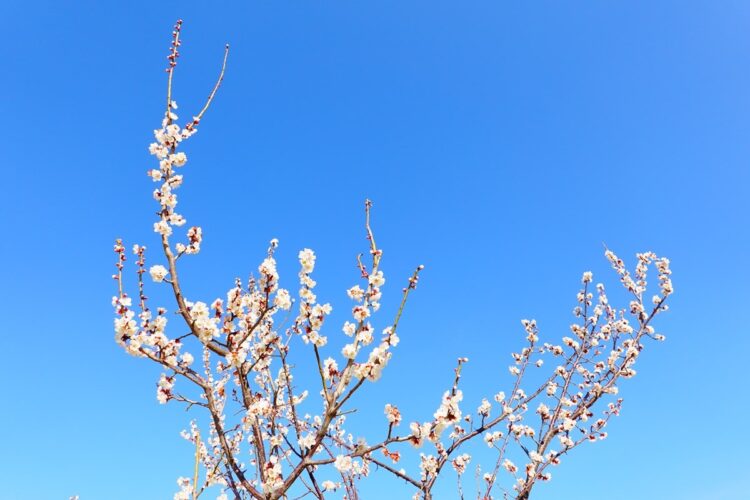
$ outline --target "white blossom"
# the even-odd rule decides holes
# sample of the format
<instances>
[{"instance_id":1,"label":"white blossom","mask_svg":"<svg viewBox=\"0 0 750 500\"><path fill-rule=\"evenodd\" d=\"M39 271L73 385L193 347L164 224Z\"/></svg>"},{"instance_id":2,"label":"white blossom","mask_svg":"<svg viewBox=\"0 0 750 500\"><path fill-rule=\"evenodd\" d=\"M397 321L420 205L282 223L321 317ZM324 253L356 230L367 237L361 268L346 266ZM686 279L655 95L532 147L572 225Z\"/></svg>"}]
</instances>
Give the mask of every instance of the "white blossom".
<instances>
[{"instance_id":1,"label":"white blossom","mask_svg":"<svg viewBox=\"0 0 750 500\"><path fill-rule=\"evenodd\" d=\"M164 266L160 265L154 265L149 269L149 273L151 277L154 282L162 282L169 272Z\"/></svg>"}]
</instances>

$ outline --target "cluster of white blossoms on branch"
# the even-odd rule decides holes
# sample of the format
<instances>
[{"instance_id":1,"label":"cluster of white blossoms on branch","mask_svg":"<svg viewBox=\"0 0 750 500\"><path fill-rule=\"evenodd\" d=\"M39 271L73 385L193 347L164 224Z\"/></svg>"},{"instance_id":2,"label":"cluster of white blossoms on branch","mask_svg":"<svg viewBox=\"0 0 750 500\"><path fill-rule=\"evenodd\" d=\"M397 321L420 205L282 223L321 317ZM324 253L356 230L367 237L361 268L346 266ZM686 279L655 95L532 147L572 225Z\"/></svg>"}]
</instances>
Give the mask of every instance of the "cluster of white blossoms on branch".
<instances>
[{"instance_id":1,"label":"cluster of white blossoms on branch","mask_svg":"<svg viewBox=\"0 0 750 500\"><path fill-rule=\"evenodd\" d=\"M200 300L185 297L178 272L180 259L200 252L203 231L197 225L184 230L187 219L176 211L187 156L178 147L195 134L223 79L228 46L220 76L203 109L183 127L177 125L177 105L172 99L172 79L179 54L181 24L176 24L169 56L167 103L164 118L149 149L159 165L147 173L158 186L153 193L160 209L153 227L161 243L160 262L146 267L146 246L134 245L137 292L131 296L126 289L123 273L128 252L121 241L116 241L118 294L113 298L115 339L129 354L153 361L164 370L155 386L159 403L176 402L205 411L182 434L194 447L195 467L192 477L179 477L175 499L195 499L211 490L221 499L275 499L310 495L321 499L334 492L349 499L358 498L358 482L378 469L414 489L414 498L431 499L438 478L455 473L462 498L462 476L475 461L470 452L475 444L495 451L495 462L477 468L481 498L491 498L495 491L524 500L537 482L551 479L550 468L581 443L605 439L608 421L620 412L619 380L636 375L635 365L649 339L664 340L651 325L655 316L668 309L665 301L673 292L669 261L650 252L640 254L633 275L612 251L605 252L630 299L625 309L611 306L603 284L594 284L592 272L584 272L569 334L556 343L541 342L536 320L522 320L525 345L512 355L510 390L472 402L474 410L462 408L461 372L468 359L459 357L450 385L427 420L411 419L402 427L403 415L394 403L385 404L382 428L368 436L356 436L346 430L353 396L382 375L399 343L398 323L410 293L416 288L422 265L407 279L398 309L383 326L376 326L386 280L381 264L383 253L376 243L370 223L371 202L364 204L370 259L356 258L360 281L347 290L352 312L342 326L329 327L332 305L318 300L314 273L317 255L309 248L299 251L298 292L282 288L275 257L279 242L273 238L255 276L244 281L237 279L224 297ZM144 274L157 286L168 287L174 299L172 307L181 326L168 333L167 307L150 307ZM290 361L290 352L311 357L313 371L300 374L301 368ZM646 299L648 272L655 267L660 292ZM329 335L341 335L345 345L339 350L329 346ZM524 383L531 371L535 384Z\"/></svg>"}]
</instances>

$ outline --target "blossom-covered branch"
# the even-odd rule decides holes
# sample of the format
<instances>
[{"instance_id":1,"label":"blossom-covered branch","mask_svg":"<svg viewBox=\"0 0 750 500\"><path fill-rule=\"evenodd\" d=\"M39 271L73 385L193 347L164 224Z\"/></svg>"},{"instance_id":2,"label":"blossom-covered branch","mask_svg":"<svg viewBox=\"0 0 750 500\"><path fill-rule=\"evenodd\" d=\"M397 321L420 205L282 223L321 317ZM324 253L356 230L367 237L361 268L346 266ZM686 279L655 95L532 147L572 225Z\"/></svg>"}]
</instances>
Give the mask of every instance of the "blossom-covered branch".
<instances>
[{"instance_id":1,"label":"blossom-covered branch","mask_svg":"<svg viewBox=\"0 0 750 500\"><path fill-rule=\"evenodd\" d=\"M380 379L399 342L398 325L411 292L416 288L422 266L418 266L402 287L400 305L381 331L373 324L379 312L386 279L382 268L383 250L377 246L371 223L371 201L365 201L365 224L369 257L357 256L360 282L347 289L352 315L340 329L348 339L340 352L332 352L328 344L331 304L319 301L313 276L317 257L310 248L299 251L298 293L282 288L274 256L280 243L272 238L257 275L244 282L237 278L222 299L202 300L185 296L179 273L179 260L200 253L203 236L201 226L186 227L186 218L176 210L187 157L179 147L195 134L223 82L229 49L227 45L219 75L202 109L182 127L177 124L177 105L173 98L173 79L182 42L182 22L176 22L169 54L166 111L149 150L159 164L147 174L158 185L153 194L160 208L153 229L159 235L161 251L154 265L146 267L147 247L134 245L137 303L132 301L124 275L127 251L120 239L116 243L115 339L129 354L156 362L163 370L156 387L159 403L177 402L204 412L182 435L192 443L196 464L191 478L180 477L175 500L196 499L211 489L221 489L218 499L275 499L309 495L321 499L334 490L351 499L358 498L358 482L377 468L413 488L414 498L432 499L438 479L451 469L456 472L458 495L463 499L462 477L472 460L471 447L477 444L495 449L496 457L486 470L478 496L489 499L497 488L515 498L526 499L538 481L547 481L564 456L584 442L605 439L607 422L620 412L619 381L636 375L634 367L648 340L664 340L651 324L656 316L667 309L666 301L672 290L669 261L650 252L639 254L634 274L608 249L606 255L630 297L627 309L612 307L602 284L594 285L592 273L584 272L570 333L557 343L541 342L535 320L523 320L526 342L509 369L514 382L509 393L498 392L480 402L475 413L463 410L462 369L468 359L459 357L452 382L430 420L415 420L401 433L402 414L394 404L387 404L380 437L356 436L346 431L353 396ZM151 307L146 291L145 274L158 286L168 286L181 326L167 328L167 307ZM660 293L646 299L647 275L651 267L656 267ZM307 373L290 361L290 352L311 357ZM400 466L407 454L416 460L410 471ZM417 458L411 448L425 449ZM291 315L287 328L280 319ZM481 380L494 387L500 382Z\"/></svg>"}]
</instances>

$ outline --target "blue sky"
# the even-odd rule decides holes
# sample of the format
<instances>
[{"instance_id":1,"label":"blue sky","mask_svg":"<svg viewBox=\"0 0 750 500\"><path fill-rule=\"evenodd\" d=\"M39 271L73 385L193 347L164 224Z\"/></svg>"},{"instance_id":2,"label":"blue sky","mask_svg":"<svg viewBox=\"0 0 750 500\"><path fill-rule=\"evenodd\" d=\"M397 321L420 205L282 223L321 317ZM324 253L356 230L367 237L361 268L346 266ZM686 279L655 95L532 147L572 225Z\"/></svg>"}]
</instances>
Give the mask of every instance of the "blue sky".
<instances>
[{"instance_id":1,"label":"blue sky","mask_svg":"<svg viewBox=\"0 0 750 500\"><path fill-rule=\"evenodd\" d=\"M358 406L376 409L378 425L385 400L400 404L407 420L429 419L450 381L456 356L471 358L463 374L468 408L510 384L507 355L523 343L520 318L536 317L545 339L558 339L566 330L582 270L613 286L617 283L603 256L603 243L632 263L635 252L651 249L672 259L676 294L658 329L667 335L667 343L648 346L636 378L622 385L625 407L605 442L577 450L535 494L535 499L738 499L747 494L745 362L750 344L747 327L750 184L750 6L745 2L460 2L373 2L141 2L0 2L0 229L0 306L5 353L0 369L3 391L0 499L43 500L79 494L83 500L171 499L177 476L189 474L191 449L177 434L191 418L175 405L159 406L155 400L156 367L126 355L112 341L113 238L155 246L147 145L162 116L165 56L173 21L184 18L184 41L174 95L186 117L201 104L216 75L225 41L233 45L225 84L197 136L190 140L181 206L189 221L204 227L204 251L185 266L186 293L210 301L258 266L269 238L279 237L282 282L294 287L297 250L310 246L318 255L319 295L344 310L348 305L344 290L357 281L354 256L364 248L361 204L367 196L375 201L373 224L382 249L391 307L401 283L417 263L427 266L402 322L402 341L382 380ZM399 491L393 483L369 484L365 499Z\"/></svg>"}]
</instances>

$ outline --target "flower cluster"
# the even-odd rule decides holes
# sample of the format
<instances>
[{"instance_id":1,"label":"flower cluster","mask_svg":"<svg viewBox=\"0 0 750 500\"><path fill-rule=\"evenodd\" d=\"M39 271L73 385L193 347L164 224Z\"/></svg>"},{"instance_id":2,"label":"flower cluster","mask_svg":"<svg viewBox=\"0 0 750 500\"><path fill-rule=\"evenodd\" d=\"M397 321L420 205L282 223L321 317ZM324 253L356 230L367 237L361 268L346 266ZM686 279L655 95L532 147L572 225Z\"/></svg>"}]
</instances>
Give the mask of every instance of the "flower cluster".
<instances>
[{"instance_id":1,"label":"flower cluster","mask_svg":"<svg viewBox=\"0 0 750 500\"><path fill-rule=\"evenodd\" d=\"M364 203L370 261L357 258L361 281L347 290L352 312L342 326L344 347L339 350L329 345L331 304L317 300L314 274L317 256L307 247L299 252L298 293L282 288L275 255L280 243L273 238L254 276L245 281L236 279L223 298L190 300L183 291L178 264L183 256L199 253L204 232L197 226L188 228L183 242L171 241L178 229L186 225L186 218L177 211L177 189L182 186L187 156L178 148L194 134L222 81L227 53L218 80L203 109L184 127L177 125L177 105L172 98L172 79L179 55L182 23L176 23L169 55L167 104L164 118L149 149L159 165L147 173L158 186L153 195L159 206L155 225L164 261L146 267L146 246L134 245L138 293L130 296L123 281L127 250L119 239L115 245L118 293L113 299L115 340L130 354L157 363L163 371L155 386L158 403L176 402L205 410L207 419L201 432L196 421L182 435L194 448L195 476L179 478L175 500L196 498L209 488L217 488L219 500L231 497L271 500L309 494L319 499L329 492L343 491L346 498L357 498L357 482L373 470L383 470L416 489L414 498L431 499L437 478L451 469L457 474L459 494L463 498L461 479L472 459L466 447L481 442L498 454L494 467L483 473L481 498L492 498L492 489L508 477L519 500L527 499L535 483L552 478L548 469L561 463L562 457L581 444L605 439L608 421L620 413L619 381L636 376L635 366L649 339L664 340L652 325L654 317L667 310L666 299L674 292L668 260L650 252L638 254L633 274L610 249L605 253L630 298L626 308L612 307L602 284L594 284L593 272L583 273L571 330L556 343L542 342L536 320L522 320L524 346L511 357L512 388L474 403L476 411L462 409L461 371L468 358L458 358L452 384L444 393L431 418L415 420L399 435L402 413L394 404L385 404L383 434L372 444L346 430L353 397L371 382L379 381L399 343L398 324L408 298L417 286L421 265L408 279L393 319L377 327L386 280L381 264L384 252L376 244L370 221L371 201ZM157 286L166 287L173 295L178 328L167 333L167 308L149 306L144 273ZM649 269L657 268L659 293L646 300ZM423 450L401 469L394 468L409 451L409 444ZM307 366L296 361L307 352L313 372L297 381L298 374ZM529 387L527 374L547 373ZM299 387L313 383L314 390Z\"/></svg>"}]
</instances>

